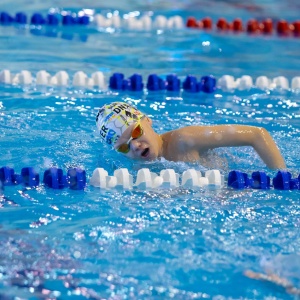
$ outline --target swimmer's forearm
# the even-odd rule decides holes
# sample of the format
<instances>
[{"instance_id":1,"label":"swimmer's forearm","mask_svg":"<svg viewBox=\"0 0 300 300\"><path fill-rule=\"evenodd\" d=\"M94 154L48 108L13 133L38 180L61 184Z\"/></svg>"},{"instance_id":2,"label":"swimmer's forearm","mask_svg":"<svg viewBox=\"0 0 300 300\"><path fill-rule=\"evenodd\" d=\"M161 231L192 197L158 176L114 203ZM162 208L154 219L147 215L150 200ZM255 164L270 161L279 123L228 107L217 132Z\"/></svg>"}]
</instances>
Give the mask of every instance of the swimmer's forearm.
<instances>
[{"instance_id":1,"label":"swimmer's forearm","mask_svg":"<svg viewBox=\"0 0 300 300\"><path fill-rule=\"evenodd\" d=\"M262 159L266 164L268 168L273 169L285 169L286 167L284 160L276 144L268 132L268 131L263 128L258 127L253 130L257 132L256 133L252 142L253 147Z\"/></svg>"},{"instance_id":2,"label":"swimmer's forearm","mask_svg":"<svg viewBox=\"0 0 300 300\"><path fill-rule=\"evenodd\" d=\"M254 272L250 270L246 270L244 273L245 276L252 279L261 280L271 282L278 285L279 286L281 286L286 289L286 292L293 295L300 295L300 290L294 287L291 282L284 278L282 278L275 274L265 274Z\"/></svg>"}]
</instances>

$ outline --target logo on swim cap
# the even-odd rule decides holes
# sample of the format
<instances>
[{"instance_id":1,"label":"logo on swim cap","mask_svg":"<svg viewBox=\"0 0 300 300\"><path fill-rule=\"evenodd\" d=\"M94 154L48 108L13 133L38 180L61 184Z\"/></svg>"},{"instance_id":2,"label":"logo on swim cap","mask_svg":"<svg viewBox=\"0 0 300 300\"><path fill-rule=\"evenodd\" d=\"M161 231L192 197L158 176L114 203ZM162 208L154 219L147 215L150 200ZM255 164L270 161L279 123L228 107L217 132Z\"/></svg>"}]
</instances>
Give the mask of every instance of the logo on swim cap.
<instances>
[{"instance_id":1,"label":"logo on swim cap","mask_svg":"<svg viewBox=\"0 0 300 300\"><path fill-rule=\"evenodd\" d=\"M115 102L105 105L99 109L96 119L97 128L100 135L103 140L110 145L114 145L118 139L130 125L135 123L145 115L139 111L132 106L126 103L122 102Z\"/></svg>"}]
</instances>

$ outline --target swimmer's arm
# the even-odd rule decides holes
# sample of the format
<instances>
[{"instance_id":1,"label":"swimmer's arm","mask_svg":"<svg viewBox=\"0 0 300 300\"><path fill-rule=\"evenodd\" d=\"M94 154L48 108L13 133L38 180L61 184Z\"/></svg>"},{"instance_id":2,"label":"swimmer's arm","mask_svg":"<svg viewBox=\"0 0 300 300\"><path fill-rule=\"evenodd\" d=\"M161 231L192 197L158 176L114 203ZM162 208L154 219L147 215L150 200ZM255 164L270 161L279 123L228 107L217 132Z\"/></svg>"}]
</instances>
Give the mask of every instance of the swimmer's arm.
<instances>
[{"instance_id":1,"label":"swimmer's arm","mask_svg":"<svg viewBox=\"0 0 300 300\"><path fill-rule=\"evenodd\" d=\"M261 280L272 282L285 288L290 288L294 286L287 280L278 276L275 274L265 274L254 272L250 270L246 270L244 273L244 275L252 279Z\"/></svg>"},{"instance_id":2,"label":"swimmer's arm","mask_svg":"<svg viewBox=\"0 0 300 300\"><path fill-rule=\"evenodd\" d=\"M193 126L182 128L185 132L184 137L189 139L192 138L193 144L191 148L195 147L199 153L215 148L222 147L249 146L253 147L268 167L272 169L285 169L286 167L284 160L276 144L266 129L259 127L240 125L218 125L214 126Z\"/></svg>"},{"instance_id":3,"label":"swimmer's arm","mask_svg":"<svg viewBox=\"0 0 300 300\"><path fill-rule=\"evenodd\" d=\"M300 290L294 287L291 282L284 278L282 278L275 274L267 274L257 273L250 270L246 270L244 273L244 275L248 277L248 278L265 281L271 282L286 289L286 291L290 294L296 295L300 295Z\"/></svg>"}]
</instances>

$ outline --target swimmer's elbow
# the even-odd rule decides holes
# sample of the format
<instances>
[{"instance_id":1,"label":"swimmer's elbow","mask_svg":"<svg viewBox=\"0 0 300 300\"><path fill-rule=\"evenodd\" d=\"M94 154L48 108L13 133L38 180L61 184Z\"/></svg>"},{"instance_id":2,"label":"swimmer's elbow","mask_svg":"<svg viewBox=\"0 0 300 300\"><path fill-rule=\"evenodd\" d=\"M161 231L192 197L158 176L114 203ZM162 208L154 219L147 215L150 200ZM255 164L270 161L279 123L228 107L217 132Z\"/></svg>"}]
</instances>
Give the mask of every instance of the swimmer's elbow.
<instances>
[{"instance_id":1,"label":"swimmer's elbow","mask_svg":"<svg viewBox=\"0 0 300 300\"><path fill-rule=\"evenodd\" d=\"M269 139L273 139L272 138L270 134L265 128L261 127L256 127L255 134L253 136L253 142L254 144L263 142Z\"/></svg>"},{"instance_id":2,"label":"swimmer's elbow","mask_svg":"<svg viewBox=\"0 0 300 300\"><path fill-rule=\"evenodd\" d=\"M252 127L254 128L254 132L256 136L260 136L266 134L268 134L268 131L263 127Z\"/></svg>"},{"instance_id":3,"label":"swimmer's elbow","mask_svg":"<svg viewBox=\"0 0 300 300\"><path fill-rule=\"evenodd\" d=\"M258 129L261 135L269 135L269 132L263 127L258 127Z\"/></svg>"}]
</instances>

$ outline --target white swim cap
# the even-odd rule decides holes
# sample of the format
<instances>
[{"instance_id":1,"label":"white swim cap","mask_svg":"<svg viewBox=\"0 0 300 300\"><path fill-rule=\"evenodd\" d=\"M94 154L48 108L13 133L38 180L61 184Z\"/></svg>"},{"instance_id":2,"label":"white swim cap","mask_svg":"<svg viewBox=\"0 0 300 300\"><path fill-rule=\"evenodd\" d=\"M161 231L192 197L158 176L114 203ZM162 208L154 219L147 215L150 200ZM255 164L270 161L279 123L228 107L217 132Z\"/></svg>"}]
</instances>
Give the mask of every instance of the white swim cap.
<instances>
[{"instance_id":1,"label":"white swim cap","mask_svg":"<svg viewBox=\"0 0 300 300\"><path fill-rule=\"evenodd\" d=\"M118 139L130 125L135 123L139 120L145 115L136 109L132 106L126 103L122 102L113 102L105 105L99 109L96 119L97 128L99 133L102 138L107 144L114 145Z\"/></svg>"}]
</instances>

